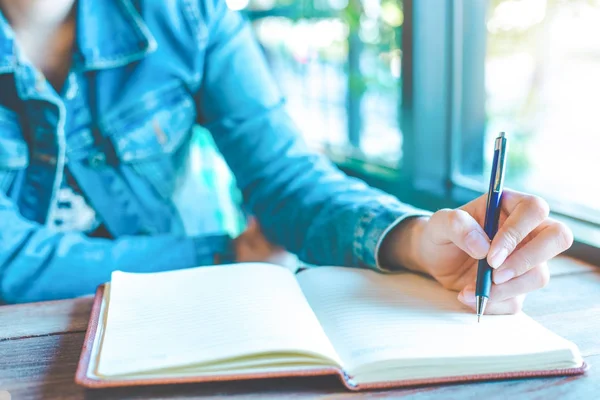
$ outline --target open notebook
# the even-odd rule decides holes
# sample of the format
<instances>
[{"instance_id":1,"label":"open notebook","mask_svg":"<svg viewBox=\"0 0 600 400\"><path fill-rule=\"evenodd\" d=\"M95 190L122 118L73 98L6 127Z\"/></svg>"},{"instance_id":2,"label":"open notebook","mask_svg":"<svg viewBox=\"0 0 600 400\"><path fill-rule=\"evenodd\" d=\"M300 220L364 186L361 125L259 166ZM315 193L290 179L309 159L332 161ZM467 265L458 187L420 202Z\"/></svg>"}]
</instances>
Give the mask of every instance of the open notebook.
<instances>
[{"instance_id":1,"label":"open notebook","mask_svg":"<svg viewBox=\"0 0 600 400\"><path fill-rule=\"evenodd\" d=\"M100 387L248 379L289 376L338 374L350 390L460 381L577 374L583 373L586 367L576 345L546 329L524 314L505 316L485 316L479 324L473 312L458 303L455 293L446 290L430 279L410 273L386 275L372 271L338 267L319 267L303 271L296 275L281 267L269 264L250 263L145 274L114 272L111 281L99 289L76 377L77 383L90 387Z\"/></svg>"}]
</instances>

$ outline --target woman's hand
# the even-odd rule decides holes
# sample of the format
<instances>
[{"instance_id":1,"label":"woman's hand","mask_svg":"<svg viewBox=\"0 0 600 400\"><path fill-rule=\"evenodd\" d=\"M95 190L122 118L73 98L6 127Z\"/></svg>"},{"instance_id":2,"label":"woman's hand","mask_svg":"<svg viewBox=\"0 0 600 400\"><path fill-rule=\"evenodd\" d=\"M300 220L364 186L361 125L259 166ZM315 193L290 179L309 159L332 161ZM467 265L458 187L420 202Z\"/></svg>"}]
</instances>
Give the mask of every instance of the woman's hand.
<instances>
[{"instance_id":1,"label":"woman's hand","mask_svg":"<svg viewBox=\"0 0 600 400\"><path fill-rule=\"evenodd\" d=\"M278 263L281 257L288 253L282 248L274 245L265 238L258 223L255 218L250 218L246 230L235 239L235 244L236 262L271 262Z\"/></svg>"},{"instance_id":2,"label":"woman's hand","mask_svg":"<svg viewBox=\"0 0 600 400\"><path fill-rule=\"evenodd\" d=\"M491 243L482 228L485 217L487 195L482 196L458 209L444 209L435 213L429 218L416 218L401 224L385 242L382 251L387 259L413 270L429 274L445 287L459 292L458 300L475 309L475 285L478 259L486 258L493 269L493 284L485 313L494 314L508 314L520 311L526 294L545 286L549 280L547 261L570 247L573 241L572 233L565 225L548 218L549 210L547 203L538 197L507 190L503 194L501 212L498 231Z\"/></svg>"}]
</instances>

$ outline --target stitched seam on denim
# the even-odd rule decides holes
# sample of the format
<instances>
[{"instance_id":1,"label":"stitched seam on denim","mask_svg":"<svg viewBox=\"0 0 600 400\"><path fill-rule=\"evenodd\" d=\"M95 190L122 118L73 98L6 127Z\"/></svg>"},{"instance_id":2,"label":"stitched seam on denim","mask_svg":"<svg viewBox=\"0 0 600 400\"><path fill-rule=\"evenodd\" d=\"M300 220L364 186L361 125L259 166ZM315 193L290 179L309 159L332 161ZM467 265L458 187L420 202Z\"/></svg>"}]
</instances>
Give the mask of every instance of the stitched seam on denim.
<instances>
[{"instance_id":1,"label":"stitched seam on denim","mask_svg":"<svg viewBox=\"0 0 600 400\"><path fill-rule=\"evenodd\" d=\"M121 3L125 10L127 11L130 18L134 23L137 28L137 32L140 38L148 41L149 48L147 49L150 51L156 49L157 45L156 41L154 37L135 8L129 0L122 0ZM146 52L145 50L141 52L142 54Z\"/></svg>"},{"instance_id":2,"label":"stitched seam on denim","mask_svg":"<svg viewBox=\"0 0 600 400\"><path fill-rule=\"evenodd\" d=\"M90 147L95 143L91 136L87 137L87 136L84 137L81 133L84 129L77 130L78 137L77 141L72 140L68 145L66 150L67 154L71 154L80 151ZM81 139L82 136L85 139ZM76 143L76 145L73 144Z\"/></svg>"},{"instance_id":3,"label":"stitched seam on denim","mask_svg":"<svg viewBox=\"0 0 600 400\"><path fill-rule=\"evenodd\" d=\"M191 19L186 20L194 32L196 41L197 41L197 45L200 45L202 40L205 38L201 36L201 31L200 27L201 21L200 12L194 1L190 0L183 0L185 12L185 16L187 16Z\"/></svg>"},{"instance_id":4,"label":"stitched seam on denim","mask_svg":"<svg viewBox=\"0 0 600 400\"><path fill-rule=\"evenodd\" d=\"M0 64L0 74L2 74L13 73L15 68L14 64L14 60L13 62L5 63L4 65Z\"/></svg>"},{"instance_id":5,"label":"stitched seam on denim","mask_svg":"<svg viewBox=\"0 0 600 400\"><path fill-rule=\"evenodd\" d=\"M371 266L365 259L364 255L365 253L365 249L366 235L368 235L368 227L372 222L376 214L375 209L371 208L364 212L360 218L354 232L353 245L353 255L357 264L366 264Z\"/></svg>"},{"instance_id":6,"label":"stitched seam on denim","mask_svg":"<svg viewBox=\"0 0 600 400\"><path fill-rule=\"evenodd\" d=\"M209 33L213 31L213 29L211 29L211 25L215 24L215 21L219 21L224 18L228 10L228 7L225 1L219 2L218 3L219 8L216 8L213 14L207 22L207 28ZM211 39L209 38L208 42L207 51L211 51L211 42L210 44ZM238 30L246 29L248 28L244 23L243 26L238 27ZM238 33L237 31L232 33L232 37ZM212 46L216 45L213 42Z\"/></svg>"},{"instance_id":7,"label":"stitched seam on denim","mask_svg":"<svg viewBox=\"0 0 600 400\"><path fill-rule=\"evenodd\" d=\"M149 120L139 126L137 129L126 132L119 132L117 135L112 127L107 136L114 144L116 150L120 158L127 162L129 161L147 157L159 153L170 153L174 151L176 146L185 138L185 132L177 131L177 134L173 135L174 134L169 135L169 143L164 145L162 144L159 145L160 151L157 151L150 148L145 149L138 149L133 157L123 157L121 147L118 143L119 139L125 137L126 133L130 133L139 129L144 129L150 120ZM173 108L178 108L181 110L186 110L191 109L190 113L193 112L193 102L185 97L182 101L175 103ZM193 117L192 120L192 124L190 128L193 126ZM187 108L182 108L187 104ZM151 134L155 138L155 133Z\"/></svg>"},{"instance_id":8,"label":"stitched seam on denim","mask_svg":"<svg viewBox=\"0 0 600 400\"><path fill-rule=\"evenodd\" d=\"M157 49L157 43L154 37L145 24L129 0L121 0L119 3L131 22L136 29L134 29L137 38L140 39L147 40L148 44L148 48L133 53L124 51L109 57L99 57L85 63L92 65L84 68L84 71L88 71L93 69L110 68L114 68L126 65L141 58L147 54Z\"/></svg>"},{"instance_id":9,"label":"stitched seam on denim","mask_svg":"<svg viewBox=\"0 0 600 400\"><path fill-rule=\"evenodd\" d=\"M17 61L15 50L14 33L10 28L5 32L7 41L5 43L7 48L3 49L0 49L0 51L6 51L7 55L4 57L0 63L0 74L6 73L10 73L14 71ZM4 24L8 25L8 22L0 10L0 22ZM6 60L6 62L3 61Z\"/></svg>"},{"instance_id":10,"label":"stitched seam on denim","mask_svg":"<svg viewBox=\"0 0 600 400\"><path fill-rule=\"evenodd\" d=\"M140 103L133 103L114 112L109 113L105 117L98 121L98 125L101 130L107 133L111 136L115 134L116 129L114 125L113 121L127 118L131 118L132 110L134 115L139 114L143 114L143 110L138 109ZM140 100L162 99L164 102L165 98L173 102L171 104L179 105L186 99L185 92L182 88L180 82L175 83L161 88L148 93L143 97ZM178 99L182 97L182 100L173 101L173 99Z\"/></svg>"},{"instance_id":11,"label":"stitched seam on denim","mask_svg":"<svg viewBox=\"0 0 600 400\"><path fill-rule=\"evenodd\" d=\"M15 127L21 131L21 130L20 126L18 122L19 117L17 113L5 107L1 106L0 107L0 126L4 126L1 124L5 124L11 126L9 127L17 126Z\"/></svg>"},{"instance_id":12,"label":"stitched seam on denim","mask_svg":"<svg viewBox=\"0 0 600 400\"><path fill-rule=\"evenodd\" d=\"M56 132L57 150L55 173L53 185L50 200L49 209L46 215L46 221L50 221L53 217L58 206L57 196L63 181L66 155L66 139L65 135L66 111L64 104L60 103L58 105L59 118Z\"/></svg>"},{"instance_id":13,"label":"stitched seam on denim","mask_svg":"<svg viewBox=\"0 0 600 400\"><path fill-rule=\"evenodd\" d=\"M185 13L185 19L190 26L190 29L193 30L196 47L195 51L199 53L207 39L208 35L205 22L203 21L197 0L182 0L184 5ZM202 75L201 71L194 71L194 74L190 78L187 84L190 91L194 92L198 90L201 84L201 79Z\"/></svg>"},{"instance_id":14,"label":"stitched seam on denim","mask_svg":"<svg viewBox=\"0 0 600 400\"><path fill-rule=\"evenodd\" d=\"M18 137L22 134L22 130L18 121L18 114L4 107L0 107L0 130L7 132L15 131L19 136L15 137L7 137L1 134L0 135L0 166L6 168L23 168L28 164L29 158L27 149L27 145L24 138ZM16 152L11 152L11 154L7 154L5 143L14 143L18 146Z\"/></svg>"},{"instance_id":15,"label":"stitched seam on denim","mask_svg":"<svg viewBox=\"0 0 600 400\"><path fill-rule=\"evenodd\" d=\"M4 170L0 169L0 191L6 193L16 174L15 171L9 170Z\"/></svg>"}]
</instances>

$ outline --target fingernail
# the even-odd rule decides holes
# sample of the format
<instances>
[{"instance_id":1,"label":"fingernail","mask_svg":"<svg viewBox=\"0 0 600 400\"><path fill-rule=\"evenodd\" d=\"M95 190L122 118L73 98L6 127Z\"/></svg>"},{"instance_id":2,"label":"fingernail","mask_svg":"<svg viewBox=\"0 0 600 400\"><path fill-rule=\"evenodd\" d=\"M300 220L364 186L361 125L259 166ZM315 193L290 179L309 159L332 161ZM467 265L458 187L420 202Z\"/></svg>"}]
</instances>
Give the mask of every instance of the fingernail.
<instances>
[{"instance_id":1,"label":"fingernail","mask_svg":"<svg viewBox=\"0 0 600 400\"><path fill-rule=\"evenodd\" d=\"M487 239L477 230L472 230L466 237L465 242L468 249L472 256L479 257L484 257L489 249L489 243Z\"/></svg>"},{"instance_id":2,"label":"fingernail","mask_svg":"<svg viewBox=\"0 0 600 400\"><path fill-rule=\"evenodd\" d=\"M508 250L504 248L502 248L491 255L490 260L490 266L495 269L499 267L504 262L508 255Z\"/></svg>"},{"instance_id":3,"label":"fingernail","mask_svg":"<svg viewBox=\"0 0 600 400\"><path fill-rule=\"evenodd\" d=\"M471 289L465 289L459 294L459 298L463 303L470 304L474 304L475 302L475 291Z\"/></svg>"},{"instance_id":4,"label":"fingernail","mask_svg":"<svg viewBox=\"0 0 600 400\"><path fill-rule=\"evenodd\" d=\"M511 269L502 269L500 270L496 270L494 274L494 282L497 284L501 284L506 282L511 279L515 276L515 272Z\"/></svg>"}]
</instances>

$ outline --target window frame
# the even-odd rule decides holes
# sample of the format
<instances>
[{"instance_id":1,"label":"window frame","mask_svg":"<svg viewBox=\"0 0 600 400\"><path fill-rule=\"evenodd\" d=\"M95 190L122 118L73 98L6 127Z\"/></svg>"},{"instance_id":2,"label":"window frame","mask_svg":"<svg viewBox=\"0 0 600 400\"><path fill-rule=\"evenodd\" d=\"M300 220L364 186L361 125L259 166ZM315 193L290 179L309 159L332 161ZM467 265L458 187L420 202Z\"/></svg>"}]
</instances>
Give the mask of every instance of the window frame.
<instances>
[{"instance_id":1,"label":"window frame","mask_svg":"<svg viewBox=\"0 0 600 400\"><path fill-rule=\"evenodd\" d=\"M394 195L402 201L432 211L447 207L457 207L485 193L485 184L460 174L461 154L476 154L480 159L470 160L472 169L483 168L483 135L485 127L485 97L484 82L485 38L472 32L477 23L485 23L488 1L466 2L462 0L403 0L404 20L402 36L402 102L399 113L402 136L402 158L398 169L374 165L368 160L338 156L333 159L342 170ZM572 212L568 207L562 207L551 202L551 217L568 225L574 233L575 242L566 254L600 267L600 225ZM463 63L465 51L473 62ZM465 101L470 101L469 107L464 107Z\"/></svg>"},{"instance_id":2,"label":"window frame","mask_svg":"<svg viewBox=\"0 0 600 400\"><path fill-rule=\"evenodd\" d=\"M401 158L397 166L384 165L361 154L359 150L362 121L360 110L361 94L348 92L346 103L349 148L328 148L320 149L345 172L394 195L404 202L432 211L447 207L457 207L485 193L485 183L468 177L462 173L477 173L483 169L485 122L486 118L484 77L486 40L485 29L488 1L442 0L400 0L403 6L404 20L401 30L402 70L399 88L402 101L399 105L398 121L402 137ZM565 223L573 230L575 242L567 254L600 267L600 221L587 220L584 214L572 207L551 203L551 217ZM337 12L313 9L312 2L301 2L268 10L246 10L245 14L251 21L272 16L286 17L293 20L337 17ZM352 31L349 40L348 79L359 71L361 43ZM461 157L465 155L473 155L466 164ZM469 62L464 62L467 53Z\"/></svg>"}]
</instances>

